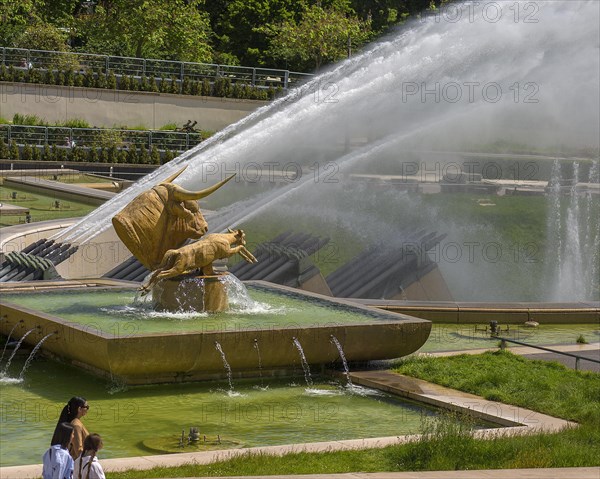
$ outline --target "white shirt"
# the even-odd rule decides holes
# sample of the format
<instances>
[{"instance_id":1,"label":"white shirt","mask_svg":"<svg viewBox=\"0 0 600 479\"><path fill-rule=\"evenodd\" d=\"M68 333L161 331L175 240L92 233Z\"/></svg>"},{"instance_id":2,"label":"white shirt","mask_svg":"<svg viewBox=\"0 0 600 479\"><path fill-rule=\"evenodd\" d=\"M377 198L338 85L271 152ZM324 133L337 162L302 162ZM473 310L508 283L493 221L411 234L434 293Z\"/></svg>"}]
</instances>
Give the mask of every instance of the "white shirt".
<instances>
[{"instance_id":1,"label":"white shirt","mask_svg":"<svg viewBox=\"0 0 600 479\"><path fill-rule=\"evenodd\" d=\"M91 466L89 464L91 456L80 456L75 462L74 466L73 475L73 479L87 479L88 468L91 467L89 479L105 479L105 476L102 467L98 461L97 457L94 457ZM82 463L81 472L81 476L79 475L80 467L80 463Z\"/></svg>"}]
</instances>

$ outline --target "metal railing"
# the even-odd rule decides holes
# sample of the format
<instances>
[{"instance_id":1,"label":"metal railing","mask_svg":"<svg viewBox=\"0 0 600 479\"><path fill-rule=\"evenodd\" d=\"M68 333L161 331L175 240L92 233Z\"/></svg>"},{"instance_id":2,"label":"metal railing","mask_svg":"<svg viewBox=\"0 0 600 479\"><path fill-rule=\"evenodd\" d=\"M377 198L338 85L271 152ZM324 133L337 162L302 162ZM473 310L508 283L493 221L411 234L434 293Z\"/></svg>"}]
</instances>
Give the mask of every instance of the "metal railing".
<instances>
[{"instance_id":1,"label":"metal railing","mask_svg":"<svg viewBox=\"0 0 600 479\"><path fill-rule=\"evenodd\" d=\"M29 69L33 68L42 70L71 69L75 72L83 72L87 70L103 73L107 75L112 72L116 75L127 75L137 77L145 76L156 79L165 78L174 78L181 83L186 77L192 80L200 80L207 79L213 81L218 78L228 78L235 83L241 83L256 87L270 87L288 89L312 77L313 74L294 72L287 70L251 67L151 59L102 55L85 53L48 51L0 47L1 59L1 64L10 67L21 69Z\"/></svg>"},{"instance_id":2,"label":"metal railing","mask_svg":"<svg viewBox=\"0 0 600 479\"><path fill-rule=\"evenodd\" d=\"M94 147L99 148L108 144L123 148L144 146L149 149L154 146L161 150L185 151L196 145L202 141L201 134L196 132L183 132L159 130L136 130L89 128L74 128L54 126L0 125L0 137L8 144L14 140L17 144L35 146L52 145L72 147Z\"/></svg>"},{"instance_id":3,"label":"metal railing","mask_svg":"<svg viewBox=\"0 0 600 479\"><path fill-rule=\"evenodd\" d=\"M519 341L501 337L495 336L489 339L496 339L501 341L500 348L505 350L506 346L506 342L514 343L523 346L534 348L553 353L575 358L575 370L579 369L580 360L583 360L595 363L600 364L600 360L589 358L575 354L556 350Z\"/></svg>"}]
</instances>

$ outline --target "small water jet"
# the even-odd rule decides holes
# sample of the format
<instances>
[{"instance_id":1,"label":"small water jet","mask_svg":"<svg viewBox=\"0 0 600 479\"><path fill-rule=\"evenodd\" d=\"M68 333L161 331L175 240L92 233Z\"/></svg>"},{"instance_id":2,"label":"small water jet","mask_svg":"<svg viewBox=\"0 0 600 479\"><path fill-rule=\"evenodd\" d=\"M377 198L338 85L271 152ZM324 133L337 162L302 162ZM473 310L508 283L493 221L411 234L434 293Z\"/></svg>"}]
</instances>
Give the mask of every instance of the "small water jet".
<instances>
[{"instance_id":1,"label":"small water jet","mask_svg":"<svg viewBox=\"0 0 600 479\"><path fill-rule=\"evenodd\" d=\"M19 380L22 380L26 371L33 359L35 355L45 341L50 337L55 334L57 333L55 332L48 334L41 339L36 345L33 349L25 362L25 363L19 375Z\"/></svg>"},{"instance_id":2,"label":"small water jet","mask_svg":"<svg viewBox=\"0 0 600 479\"><path fill-rule=\"evenodd\" d=\"M9 367L12 361L21 345L28 335L38 328L38 326L27 331L23 336L18 342L15 347L4 368L0 374L0 376L6 376Z\"/></svg>"},{"instance_id":3,"label":"small water jet","mask_svg":"<svg viewBox=\"0 0 600 479\"><path fill-rule=\"evenodd\" d=\"M346 387L351 388L353 385L349 375L349 369L347 361L341 345L338 339L333 335L331 335L331 342L335 345L337 349L343 365L344 370L344 374L346 378Z\"/></svg>"},{"instance_id":4,"label":"small water jet","mask_svg":"<svg viewBox=\"0 0 600 479\"><path fill-rule=\"evenodd\" d=\"M226 370L229 387L229 394L232 394L234 391L232 379L232 370L230 365L227 360L224 352L221 345L218 341L215 341L215 347L221 356L225 370Z\"/></svg>"},{"instance_id":5,"label":"small water jet","mask_svg":"<svg viewBox=\"0 0 600 479\"><path fill-rule=\"evenodd\" d=\"M258 372L261 384L261 388L264 387L264 382L262 374L262 361L258 339L254 338L254 347L257 353L258 361Z\"/></svg>"},{"instance_id":6,"label":"small water jet","mask_svg":"<svg viewBox=\"0 0 600 479\"><path fill-rule=\"evenodd\" d=\"M296 337L293 337L292 340L299 353L304 374L307 386L312 389L313 383L309 365L306 358L304 351L299 341Z\"/></svg>"},{"instance_id":7,"label":"small water jet","mask_svg":"<svg viewBox=\"0 0 600 479\"><path fill-rule=\"evenodd\" d=\"M15 323L15 324L10 331L8 335L7 340L4 346L2 353L0 357L0 363L1 363L4 357L7 347L10 342L12 335L14 331L18 325L23 323L22 319L19 322Z\"/></svg>"}]
</instances>

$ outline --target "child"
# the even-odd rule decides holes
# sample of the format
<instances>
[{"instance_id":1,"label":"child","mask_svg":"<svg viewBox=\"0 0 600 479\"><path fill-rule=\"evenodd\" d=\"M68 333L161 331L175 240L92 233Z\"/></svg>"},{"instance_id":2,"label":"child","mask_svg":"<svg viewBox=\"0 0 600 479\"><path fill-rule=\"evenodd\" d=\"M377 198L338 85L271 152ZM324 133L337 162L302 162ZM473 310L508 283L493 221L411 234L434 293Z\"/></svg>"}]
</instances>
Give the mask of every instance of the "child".
<instances>
[{"instance_id":1,"label":"child","mask_svg":"<svg viewBox=\"0 0 600 479\"><path fill-rule=\"evenodd\" d=\"M74 470L73 479L105 479L105 476L102 467L98 461L96 456L99 450L104 446L100 435L94 433L87 436L84 441L83 446L83 450L81 454L74 463Z\"/></svg>"},{"instance_id":2,"label":"child","mask_svg":"<svg viewBox=\"0 0 600 479\"><path fill-rule=\"evenodd\" d=\"M67 422L62 422L57 426L53 443L43 456L43 466L42 479L71 479L74 466L74 462L68 451L68 447L72 439L73 433L73 426Z\"/></svg>"}]
</instances>

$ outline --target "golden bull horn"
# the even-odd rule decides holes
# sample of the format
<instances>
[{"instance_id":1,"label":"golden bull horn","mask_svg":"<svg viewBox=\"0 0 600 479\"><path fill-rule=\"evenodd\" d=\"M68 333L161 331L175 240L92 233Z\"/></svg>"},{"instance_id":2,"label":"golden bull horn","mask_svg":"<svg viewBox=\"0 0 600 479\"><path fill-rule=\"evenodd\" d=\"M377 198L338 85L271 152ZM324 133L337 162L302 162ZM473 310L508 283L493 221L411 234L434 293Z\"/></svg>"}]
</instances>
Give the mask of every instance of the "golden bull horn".
<instances>
[{"instance_id":1,"label":"golden bull horn","mask_svg":"<svg viewBox=\"0 0 600 479\"><path fill-rule=\"evenodd\" d=\"M233 178L235 175L235 173L224 180L208 188L198 191L191 191L187 190L182 187L174 184L175 188L173 192L173 198L175 201L198 200L203 198L211 194L217 190L222 186ZM182 172L180 171L178 174Z\"/></svg>"},{"instance_id":2,"label":"golden bull horn","mask_svg":"<svg viewBox=\"0 0 600 479\"><path fill-rule=\"evenodd\" d=\"M183 173L183 172L187 167L187 165L185 166L177 172L172 175L160 183L170 183Z\"/></svg>"}]
</instances>

